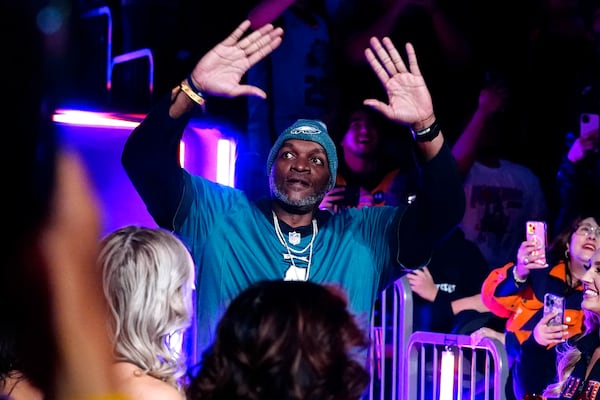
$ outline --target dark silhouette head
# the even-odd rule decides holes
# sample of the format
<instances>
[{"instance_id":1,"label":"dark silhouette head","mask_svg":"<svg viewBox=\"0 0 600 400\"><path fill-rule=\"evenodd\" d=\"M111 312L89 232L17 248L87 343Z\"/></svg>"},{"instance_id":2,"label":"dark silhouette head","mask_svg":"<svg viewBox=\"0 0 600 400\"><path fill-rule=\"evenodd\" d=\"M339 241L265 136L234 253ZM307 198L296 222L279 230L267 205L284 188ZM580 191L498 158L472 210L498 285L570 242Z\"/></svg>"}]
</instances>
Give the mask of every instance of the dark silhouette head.
<instances>
[{"instance_id":1,"label":"dark silhouette head","mask_svg":"<svg viewBox=\"0 0 600 400\"><path fill-rule=\"evenodd\" d=\"M193 379L188 391L188 399L239 399L318 400L331 399L348 400L359 399L368 385L369 375L358 355L368 346L368 339L347 309L347 300L342 289L301 281L263 281L251 286L232 301L219 323L214 343L206 350L200 372Z\"/></svg>"}]
</instances>

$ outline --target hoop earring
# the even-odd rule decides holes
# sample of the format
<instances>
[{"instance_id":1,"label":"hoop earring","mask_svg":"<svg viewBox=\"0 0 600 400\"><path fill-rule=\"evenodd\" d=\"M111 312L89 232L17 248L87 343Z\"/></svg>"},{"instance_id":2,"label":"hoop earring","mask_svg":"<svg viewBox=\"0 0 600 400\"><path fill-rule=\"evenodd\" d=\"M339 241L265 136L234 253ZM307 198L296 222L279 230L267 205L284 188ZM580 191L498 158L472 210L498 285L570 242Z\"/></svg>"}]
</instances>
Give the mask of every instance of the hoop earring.
<instances>
[{"instance_id":1,"label":"hoop earring","mask_svg":"<svg viewBox=\"0 0 600 400\"><path fill-rule=\"evenodd\" d=\"M567 248L564 253L565 259L566 260L568 261L570 258L570 253L568 248Z\"/></svg>"}]
</instances>

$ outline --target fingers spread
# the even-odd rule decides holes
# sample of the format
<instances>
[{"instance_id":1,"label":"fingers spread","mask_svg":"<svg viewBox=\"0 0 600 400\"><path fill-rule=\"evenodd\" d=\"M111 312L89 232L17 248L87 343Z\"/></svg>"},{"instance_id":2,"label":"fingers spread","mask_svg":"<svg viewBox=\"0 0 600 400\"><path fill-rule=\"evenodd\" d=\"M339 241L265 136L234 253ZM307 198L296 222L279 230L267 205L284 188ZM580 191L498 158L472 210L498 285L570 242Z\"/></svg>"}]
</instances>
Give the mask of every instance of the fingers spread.
<instances>
[{"instance_id":1,"label":"fingers spread","mask_svg":"<svg viewBox=\"0 0 600 400\"><path fill-rule=\"evenodd\" d=\"M235 94L235 96L254 96L266 99L267 95L266 94L263 90L258 87L250 85L239 85Z\"/></svg>"},{"instance_id":2,"label":"fingers spread","mask_svg":"<svg viewBox=\"0 0 600 400\"><path fill-rule=\"evenodd\" d=\"M388 71L393 71L389 74L392 75L398 72L407 72L407 69L398 51L389 37L384 37L382 42L385 47L386 51L386 55L389 55L389 59L391 64Z\"/></svg>"},{"instance_id":3,"label":"fingers spread","mask_svg":"<svg viewBox=\"0 0 600 400\"><path fill-rule=\"evenodd\" d=\"M407 43L405 47L406 49L408 60L409 68L412 74L419 76L421 76L421 73L418 65L417 60L416 54L413 46L411 43Z\"/></svg>"},{"instance_id":4,"label":"fingers spread","mask_svg":"<svg viewBox=\"0 0 600 400\"><path fill-rule=\"evenodd\" d=\"M384 69L378 59L375 55L372 49L368 48L365 51L365 55L372 69L378 78L382 83L386 82L389 76Z\"/></svg>"},{"instance_id":5,"label":"fingers spread","mask_svg":"<svg viewBox=\"0 0 600 400\"><path fill-rule=\"evenodd\" d=\"M251 23L249 20L245 20L235 29L233 33L228 36L222 43L222 44L230 46L233 46L243 35L251 25Z\"/></svg>"},{"instance_id":6,"label":"fingers spread","mask_svg":"<svg viewBox=\"0 0 600 400\"><path fill-rule=\"evenodd\" d=\"M393 44L391 42L387 37L383 39L383 44L376 38L372 38L370 41L371 46L378 59L380 60L380 63L387 73L387 77L392 76L398 72L395 65L390 56L389 51L390 48L393 48Z\"/></svg>"},{"instance_id":7,"label":"fingers spread","mask_svg":"<svg viewBox=\"0 0 600 400\"><path fill-rule=\"evenodd\" d=\"M250 65L253 65L268 55L278 47L282 42L283 31L281 28L273 29L271 25L271 29L265 29L266 34L263 35L262 30L255 32L240 42L239 47L244 50L245 55L249 58ZM255 36L257 33L261 33L261 34Z\"/></svg>"},{"instance_id":8,"label":"fingers spread","mask_svg":"<svg viewBox=\"0 0 600 400\"><path fill-rule=\"evenodd\" d=\"M372 108L385 116L389 118L391 116L392 112L389 106L379 100L375 99L367 99L363 101L363 104Z\"/></svg>"},{"instance_id":9,"label":"fingers spread","mask_svg":"<svg viewBox=\"0 0 600 400\"><path fill-rule=\"evenodd\" d=\"M275 30L274 25L268 24L262 27L258 30L253 32L244 38L240 40L237 46L246 52L251 51L251 48L255 48L261 44L265 39L270 37L269 33ZM277 28L280 30L282 28Z\"/></svg>"}]
</instances>

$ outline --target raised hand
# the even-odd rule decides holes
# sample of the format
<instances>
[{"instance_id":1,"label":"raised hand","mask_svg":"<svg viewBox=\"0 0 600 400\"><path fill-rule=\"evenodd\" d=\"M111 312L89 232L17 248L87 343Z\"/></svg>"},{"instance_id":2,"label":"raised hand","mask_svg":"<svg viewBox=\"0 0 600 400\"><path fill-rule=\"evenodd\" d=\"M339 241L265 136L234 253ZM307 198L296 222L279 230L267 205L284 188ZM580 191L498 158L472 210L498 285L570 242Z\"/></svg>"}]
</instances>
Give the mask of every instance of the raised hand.
<instances>
[{"instance_id":1,"label":"raised hand","mask_svg":"<svg viewBox=\"0 0 600 400\"><path fill-rule=\"evenodd\" d=\"M267 24L243 38L242 37L251 25L250 20L245 20L224 40L218 44L199 60L193 71L191 77L193 84L205 94L226 97L234 97L244 95L253 95L266 99L266 93L260 88L250 85L243 85L239 82L249 68L268 55L281 44L283 32L282 28L274 28L272 24Z\"/></svg>"},{"instance_id":2,"label":"raised hand","mask_svg":"<svg viewBox=\"0 0 600 400\"><path fill-rule=\"evenodd\" d=\"M567 157L572 163L576 163L580 161L589 155L596 154L600 152L600 135L597 129L590 134L583 136L578 137L573 143L569 149Z\"/></svg>"},{"instance_id":3,"label":"raised hand","mask_svg":"<svg viewBox=\"0 0 600 400\"><path fill-rule=\"evenodd\" d=\"M408 68L390 39L385 36L381 41L373 36L370 41L371 48L365 49L365 55L374 72L384 86L388 96L389 105L376 99L364 99L364 104L372 107L380 112L390 120L407 125L423 125L428 126L434 119L432 100L429 91L421 74L414 49L411 43L406 43L406 50L408 58Z\"/></svg>"},{"instance_id":4,"label":"raised hand","mask_svg":"<svg viewBox=\"0 0 600 400\"><path fill-rule=\"evenodd\" d=\"M509 95L508 90L502 83L495 83L482 89L479 96L478 103L478 107L487 117L501 111L505 107L507 99Z\"/></svg>"}]
</instances>

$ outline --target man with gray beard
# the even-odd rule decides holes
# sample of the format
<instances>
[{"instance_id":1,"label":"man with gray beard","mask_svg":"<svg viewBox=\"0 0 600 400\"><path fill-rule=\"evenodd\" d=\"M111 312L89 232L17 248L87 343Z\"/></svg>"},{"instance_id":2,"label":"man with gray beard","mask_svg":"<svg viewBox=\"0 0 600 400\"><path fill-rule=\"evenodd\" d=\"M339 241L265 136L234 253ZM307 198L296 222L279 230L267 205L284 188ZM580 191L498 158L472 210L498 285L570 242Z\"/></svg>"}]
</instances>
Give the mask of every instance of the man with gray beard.
<instances>
[{"instance_id":1,"label":"man with gray beard","mask_svg":"<svg viewBox=\"0 0 600 400\"><path fill-rule=\"evenodd\" d=\"M427 264L433 247L462 219L465 201L461 181L454 161L436 120L430 95L419 69L413 45L406 44L407 64L390 40L373 38L364 54L388 93L388 104L375 99L365 99L364 104L380 112L391 121L409 126L413 132L420 159L421 183L418 205L351 208L335 214L318 208L321 200L334 185L337 167L335 146L322 121L300 119L282 132L269 153L267 164L271 196L264 199L251 202L243 191L215 183L182 169L178 160L179 142L194 106L204 104L207 95L226 97L250 95L266 98L265 92L258 87L240 84L240 80L249 68L279 45L283 31L269 24L245 36L250 24L245 20L231 35L202 57L189 76L153 109L129 137L122 155L123 166L157 224L178 234L191 250L197 267L196 298L196 319L193 330L185 340L190 359L198 363L206 347L213 341L215 328L228 303L245 288L261 280L300 280L339 285L347 292L351 310L365 329L369 326L373 305L379 293L407 271Z\"/></svg>"}]
</instances>

